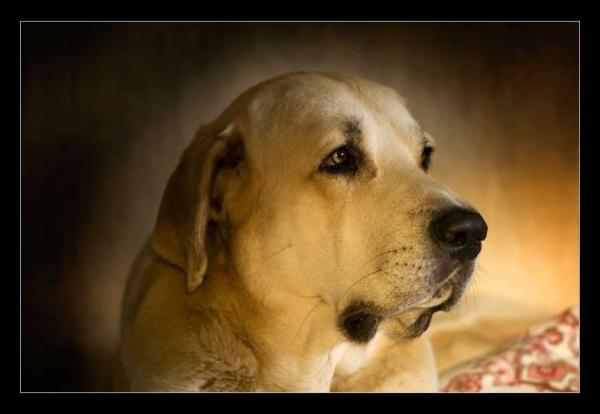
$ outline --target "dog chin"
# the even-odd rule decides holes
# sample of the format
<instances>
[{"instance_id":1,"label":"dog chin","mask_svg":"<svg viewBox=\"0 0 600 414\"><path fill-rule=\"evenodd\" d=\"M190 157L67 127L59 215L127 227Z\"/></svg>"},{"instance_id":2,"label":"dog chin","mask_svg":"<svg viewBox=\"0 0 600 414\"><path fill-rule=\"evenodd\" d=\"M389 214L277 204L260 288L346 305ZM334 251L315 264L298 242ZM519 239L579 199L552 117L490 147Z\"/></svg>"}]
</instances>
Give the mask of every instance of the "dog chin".
<instances>
[{"instance_id":1,"label":"dog chin","mask_svg":"<svg viewBox=\"0 0 600 414\"><path fill-rule=\"evenodd\" d=\"M420 337L429 327L434 313L440 311L447 311L454 308L462 295L456 293L456 289L449 283L441 288L431 297L421 301L407 310L400 313L389 320L381 326L381 331L392 337L400 339L414 339Z\"/></svg>"},{"instance_id":2,"label":"dog chin","mask_svg":"<svg viewBox=\"0 0 600 414\"><path fill-rule=\"evenodd\" d=\"M433 314L440 309L432 308L430 309L416 309L408 311L389 320L381 326L380 331L391 337L397 339L414 339L420 337L429 327Z\"/></svg>"}]
</instances>

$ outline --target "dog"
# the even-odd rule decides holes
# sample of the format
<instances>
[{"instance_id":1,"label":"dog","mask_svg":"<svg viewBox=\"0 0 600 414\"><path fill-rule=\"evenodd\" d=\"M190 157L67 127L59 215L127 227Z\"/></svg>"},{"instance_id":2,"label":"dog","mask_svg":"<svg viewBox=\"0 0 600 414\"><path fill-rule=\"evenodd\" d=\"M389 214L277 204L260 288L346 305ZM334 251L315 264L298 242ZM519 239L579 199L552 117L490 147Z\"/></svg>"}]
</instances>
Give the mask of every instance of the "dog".
<instances>
[{"instance_id":1,"label":"dog","mask_svg":"<svg viewBox=\"0 0 600 414\"><path fill-rule=\"evenodd\" d=\"M455 309L470 284L488 226L475 208L428 174L435 142L411 116L398 92L371 81L345 74L296 72L265 81L242 93L214 122L201 126L167 183L153 234L137 256L130 275L122 308L121 339L116 375L117 389L137 391L171 391L434 392L438 387L435 359L425 333L434 312Z\"/></svg>"}]
</instances>

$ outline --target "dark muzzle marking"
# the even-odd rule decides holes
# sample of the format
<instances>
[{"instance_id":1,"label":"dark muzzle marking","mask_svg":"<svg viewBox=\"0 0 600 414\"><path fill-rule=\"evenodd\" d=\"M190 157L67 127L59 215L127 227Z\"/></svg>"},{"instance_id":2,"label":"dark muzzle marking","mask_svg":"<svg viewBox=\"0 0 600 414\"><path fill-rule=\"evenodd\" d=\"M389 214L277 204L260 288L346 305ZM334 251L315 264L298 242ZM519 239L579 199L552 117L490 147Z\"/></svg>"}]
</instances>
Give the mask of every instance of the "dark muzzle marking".
<instances>
[{"instance_id":1,"label":"dark muzzle marking","mask_svg":"<svg viewBox=\"0 0 600 414\"><path fill-rule=\"evenodd\" d=\"M356 342L365 343L371 340L375 336L379 324L381 320L380 318L365 312L359 312L347 316L343 318L343 327L345 332L349 338Z\"/></svg>"}]
</instances>

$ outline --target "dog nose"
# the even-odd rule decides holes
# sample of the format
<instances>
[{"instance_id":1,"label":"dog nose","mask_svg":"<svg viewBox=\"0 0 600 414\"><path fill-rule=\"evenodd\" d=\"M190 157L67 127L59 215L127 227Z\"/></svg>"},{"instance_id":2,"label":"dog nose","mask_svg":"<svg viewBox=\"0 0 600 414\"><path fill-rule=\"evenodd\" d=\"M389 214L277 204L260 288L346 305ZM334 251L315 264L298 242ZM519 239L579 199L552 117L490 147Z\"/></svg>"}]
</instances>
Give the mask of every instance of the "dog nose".
<instances>
[{"instance_id":1,"label":"dog nose","mask_svg":"<svg viewBox=\"0 0 600 414\"><path fill-rule=\"evenodd\" d=\"M481 215L475 212L463 209L451 211L432 223L432 231L434 240L443 248L449 251L452 256L462 261L472 260L476 258L481 250L482 244L480 242L486 238L488 227Z\"/></svg>"}]
</instances>

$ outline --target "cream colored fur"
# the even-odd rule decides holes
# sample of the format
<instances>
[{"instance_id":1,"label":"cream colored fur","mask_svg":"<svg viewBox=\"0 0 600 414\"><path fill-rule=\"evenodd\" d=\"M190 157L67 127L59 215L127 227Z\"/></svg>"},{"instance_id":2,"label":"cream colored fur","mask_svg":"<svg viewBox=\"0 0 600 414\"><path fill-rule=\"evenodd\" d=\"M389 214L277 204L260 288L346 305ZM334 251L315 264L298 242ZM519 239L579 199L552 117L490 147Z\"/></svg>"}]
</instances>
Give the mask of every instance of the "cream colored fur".
<instances>
[{"instance_id":1,"label":"cream colored fur","mask_svg":"<svg viewBox=\"0 0 600 414\"><path fill-rule=\"evenodd\" d=\"M451 206L472 207L420 168L423 139L432 140L422 132L395 91L364 79L339 74L293 73L259 84L240 96L216 121L202 126L167 184L154 234L139 255L132 269L122 312L121 344L116 373L118 389L138 391L437 391L437 374L431 346L425 336L409 339L407 331L423 311L449 297L451 288L438 292L428 276L439 267L426 229L435 210ZM341 311L358 299L389 310L390 315L367 344L352 342L338 325ZM347 120L358 122L361 145L368 158L356 178L332 177L318 169L327 155L347 141Z\"/></svg>"}]
</instances>

